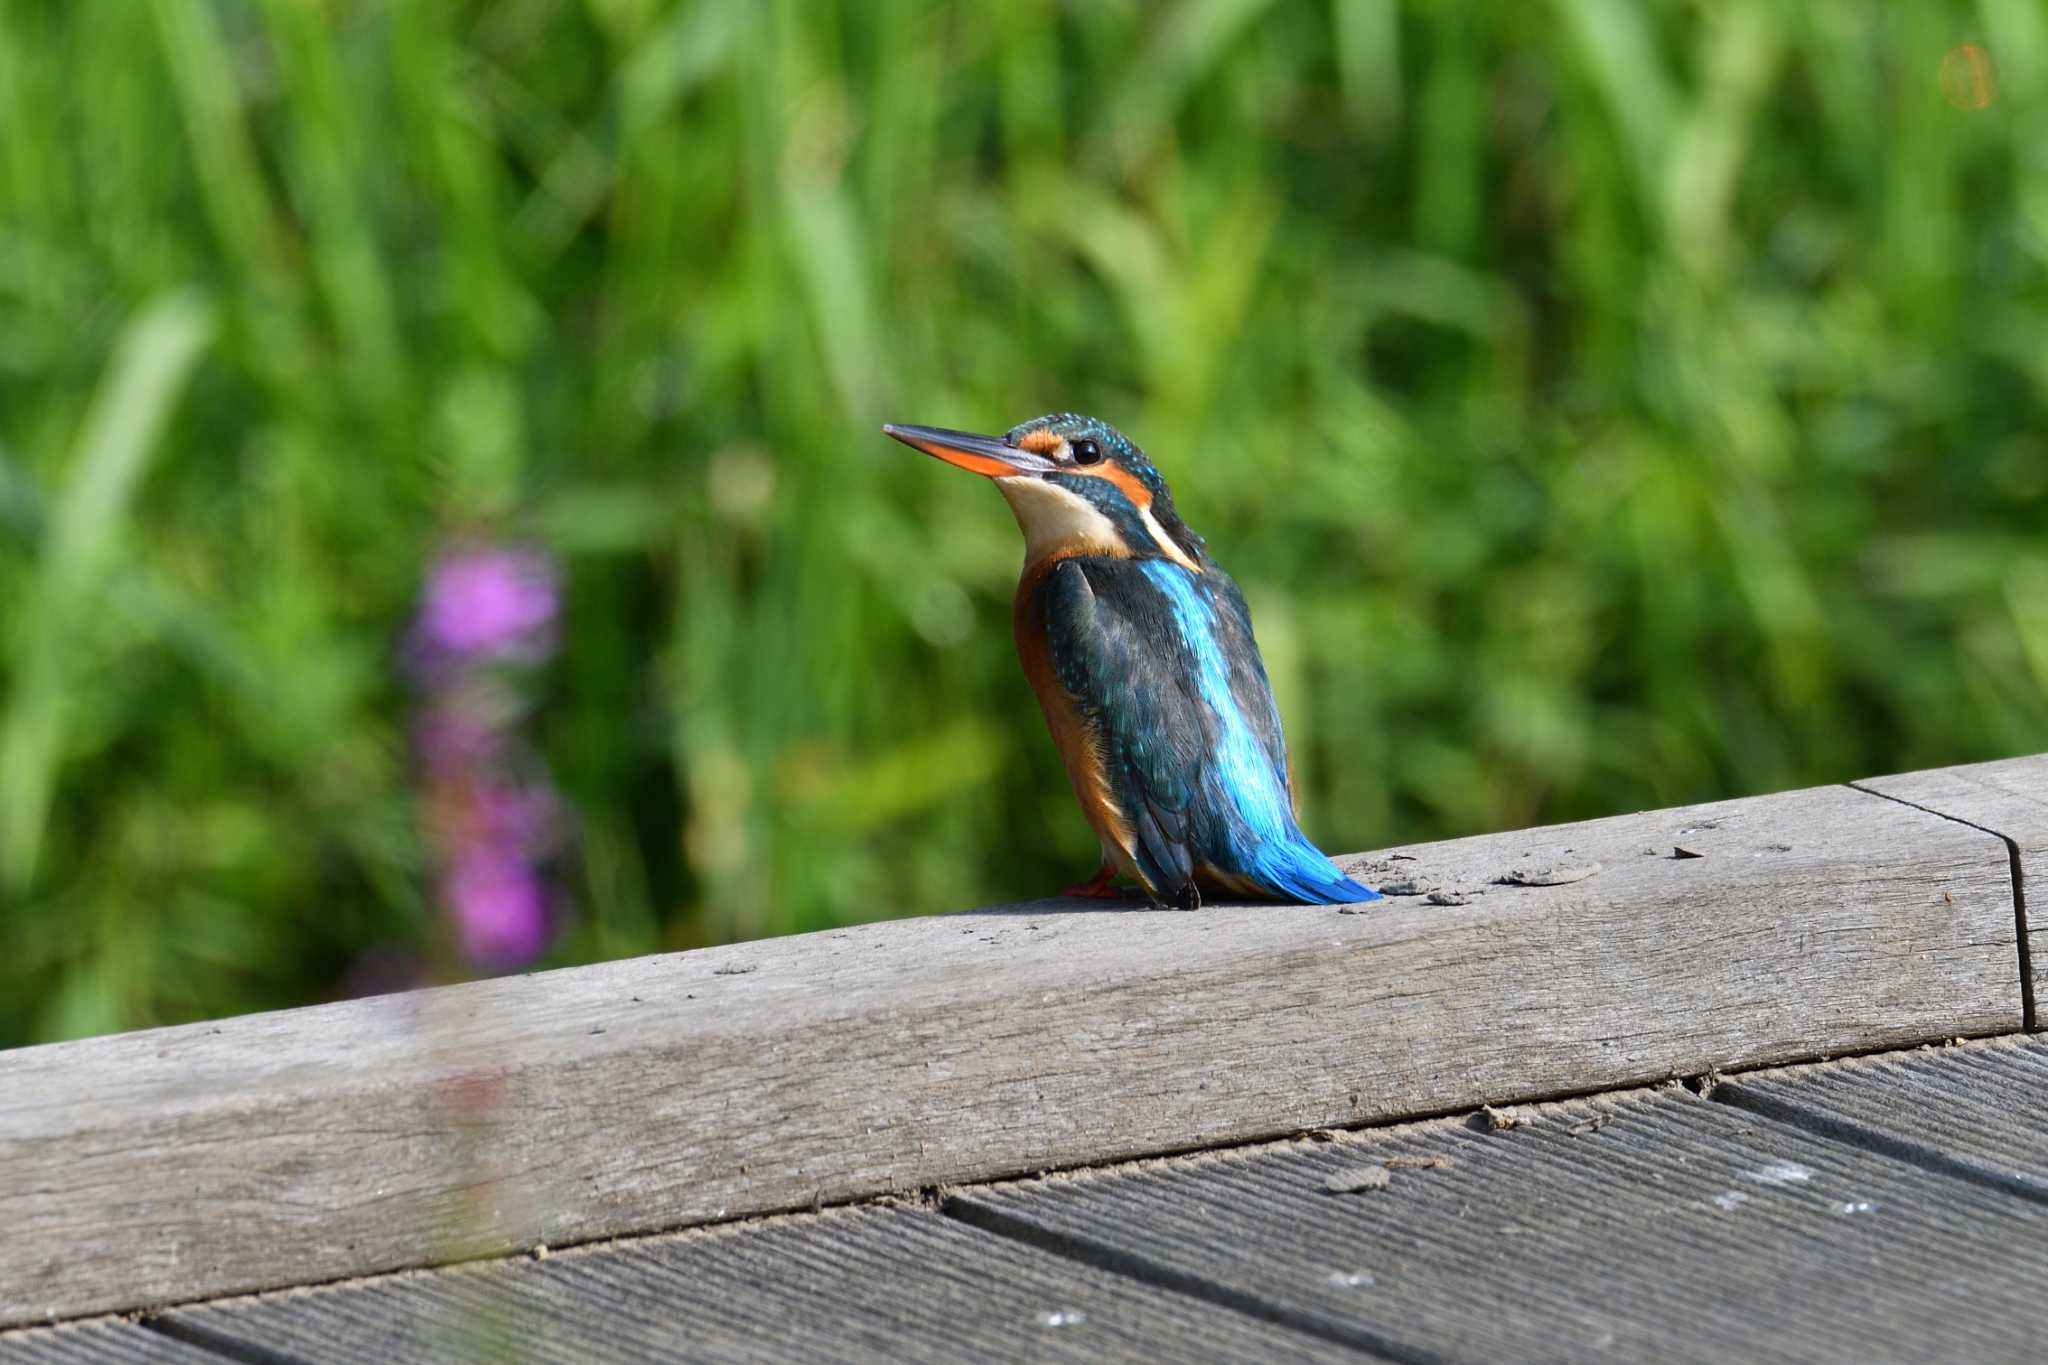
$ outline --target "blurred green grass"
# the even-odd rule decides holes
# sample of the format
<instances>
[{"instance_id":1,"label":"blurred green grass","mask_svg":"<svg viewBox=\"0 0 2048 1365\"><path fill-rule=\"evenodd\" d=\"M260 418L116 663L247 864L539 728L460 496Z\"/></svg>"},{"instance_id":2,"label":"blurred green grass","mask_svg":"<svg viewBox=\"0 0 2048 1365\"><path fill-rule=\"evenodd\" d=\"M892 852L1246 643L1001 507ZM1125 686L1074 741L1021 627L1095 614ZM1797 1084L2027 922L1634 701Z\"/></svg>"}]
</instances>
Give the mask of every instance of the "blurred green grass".
<instances>
[{"instance_id":1,"label":"blurred green grass","mask_svg":"<svg viewBox=\"0 0 2048 1365\"><path fill-rule=\"evenodd\" d=\"M1310 833L1342 850L2048 748L2048 19L2034 2L1454 6L1374 0L936 4L915 0L391 4L84 0L0 10L0 1045L331 997L369 950L433 953L395 647L437 540L466 527L543 540L569 567L566 648L541 697L541 745L580 818L565 962L1032 895L1090 868L1094 854L1009 649L1016 532L991 490L881 439L883 419L994 429L1056 406L1102 413L1144 443L1250 597L1300 764ZM1941 60L1962 42L1988 50L1999 86L1981 110L1944 100Z\"/></svg>"}]
</instances>

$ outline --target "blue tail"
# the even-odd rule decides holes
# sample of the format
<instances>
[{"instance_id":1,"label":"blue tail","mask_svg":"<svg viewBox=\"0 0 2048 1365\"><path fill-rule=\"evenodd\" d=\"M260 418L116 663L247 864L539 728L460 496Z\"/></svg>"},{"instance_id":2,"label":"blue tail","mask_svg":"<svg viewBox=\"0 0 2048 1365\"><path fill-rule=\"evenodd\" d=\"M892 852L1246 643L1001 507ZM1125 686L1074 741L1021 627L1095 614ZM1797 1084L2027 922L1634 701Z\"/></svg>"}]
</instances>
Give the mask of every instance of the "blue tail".
<instances>
[{"instance_id":1,"label":"blue tail","mask_svg":"<svg viewBox=\"0 0 2048 1365\"><path fill-rule=\"evenodd\" d=\"M1344 875L1322 852L1297 832L1291 840L1269 842L1257 850L1244 872L1278 895L1303 904L1347 904L1381 900L1380 893Z\"/></svg>"}]
</instances>

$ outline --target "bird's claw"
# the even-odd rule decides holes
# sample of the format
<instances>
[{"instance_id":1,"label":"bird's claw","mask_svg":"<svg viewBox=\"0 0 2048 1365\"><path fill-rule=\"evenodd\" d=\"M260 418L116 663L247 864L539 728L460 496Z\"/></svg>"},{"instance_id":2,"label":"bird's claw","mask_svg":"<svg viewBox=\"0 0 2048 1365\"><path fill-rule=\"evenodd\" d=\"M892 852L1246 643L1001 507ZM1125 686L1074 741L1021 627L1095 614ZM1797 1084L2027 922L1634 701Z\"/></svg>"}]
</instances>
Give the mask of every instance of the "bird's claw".
<instances>
[{"instance_id":1,"label":"bird's claw","mask_svg":"<svg viewBox=\"0 0 2048 1365\"><path fill-rule=\"evenodd\" d=\"M1117 873L1113 865L1105 864L1091 880L1065 887L1060 894L1070 897L1097 899L1122 899L1124 892L1110 885Z\"/></svg>"}]
</instances>

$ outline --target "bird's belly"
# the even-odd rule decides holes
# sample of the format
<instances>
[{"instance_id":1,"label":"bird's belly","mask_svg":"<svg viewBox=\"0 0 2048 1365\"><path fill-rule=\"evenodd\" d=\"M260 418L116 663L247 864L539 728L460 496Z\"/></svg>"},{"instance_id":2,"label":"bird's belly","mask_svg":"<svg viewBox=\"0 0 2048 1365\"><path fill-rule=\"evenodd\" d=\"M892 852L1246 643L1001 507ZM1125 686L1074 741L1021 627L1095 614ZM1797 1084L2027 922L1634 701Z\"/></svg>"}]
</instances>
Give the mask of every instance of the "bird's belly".
<instances>
[{"instance_id":1,"label":"bird's belly","mask_svg":"<svg viewBox=\"0 0 2048 1365\"><path fill-rule=\"evenodd\" d=\"M1109 779L1102 739L1057 679L1043 626L1025 606L1022 593L1015 621L1017 650L1027 678L1038 701L1082 812L1102 843L1104 853L1126 876L1138 877L1133 853L1134 837L1129 821L1117 802Z\"/></svg>"}]
</instances>

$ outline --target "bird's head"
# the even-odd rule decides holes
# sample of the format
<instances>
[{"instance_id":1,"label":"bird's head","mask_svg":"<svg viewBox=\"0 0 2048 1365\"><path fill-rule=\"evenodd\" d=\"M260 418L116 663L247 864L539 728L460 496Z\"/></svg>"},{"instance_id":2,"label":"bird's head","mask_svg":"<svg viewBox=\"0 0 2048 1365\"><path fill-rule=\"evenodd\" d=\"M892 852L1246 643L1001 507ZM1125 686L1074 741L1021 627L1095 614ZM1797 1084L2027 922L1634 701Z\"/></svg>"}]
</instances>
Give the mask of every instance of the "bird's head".
<instances>
[{"instance_id":1,"label":"bird's head","mask_svg":"<svg viewBox=\"0 0 2048 1365\"><path fill-rule=\"evenodd\" d=\"M1026 563L1075 554L1099 554L1127 558L1164 558L1201 573L1207 559L1203 540L1180 520L1163 477L1135 444L1101 419L1063 412L1034 418L997 437L933 427L884 425L884 433L949 463L993 479L1009 503L1026 538Z\"/></svg>"}]
</instances>

